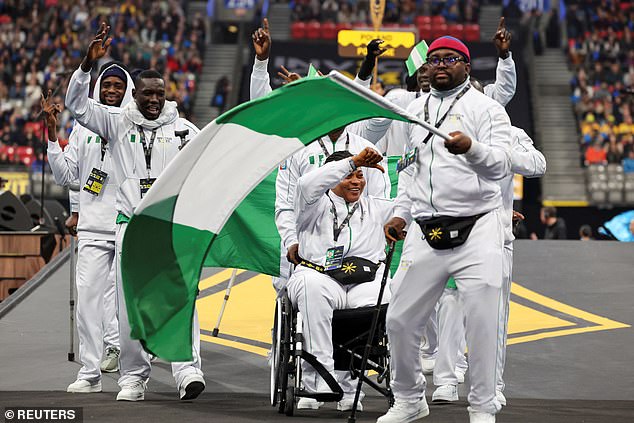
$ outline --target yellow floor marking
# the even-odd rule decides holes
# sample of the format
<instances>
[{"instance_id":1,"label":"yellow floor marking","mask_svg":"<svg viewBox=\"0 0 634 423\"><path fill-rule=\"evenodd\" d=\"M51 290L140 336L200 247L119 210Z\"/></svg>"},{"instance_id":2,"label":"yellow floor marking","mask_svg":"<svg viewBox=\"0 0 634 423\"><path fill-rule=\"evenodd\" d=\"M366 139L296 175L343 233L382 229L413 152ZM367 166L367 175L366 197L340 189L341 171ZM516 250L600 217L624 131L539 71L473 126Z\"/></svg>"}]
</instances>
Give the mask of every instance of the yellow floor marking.
<instances>
[{"instance_id":1,"label":"yellow floor marking","mask_svg":"<svg viewBox=\"0 0 634 423\"><path fill-rule=\"evenodd\" d=\"M207 335L201 334L201 340L208 342L230 347L253 353L259 355L266 357L269 351L270 350L259 347L239 342L211 336Z\"/></svg>"},{"instance_id":2,"label":"yellow floor marking","mask_svg":"<svg viewBox=\"0 0 634 423\"><path fill-rule=\"evenodd\" d=\"M219 284L230 279L233 269L225 269L220 272L209 277L199 282L199 290L203 290ZM246 271L238 268L236 275L240 275Z\"/></svg>"},{"instance_id":3,"label":"yellow floor marking","mask_svg":"<svg viewBox=\"0 0 634 423\"><path fill-rule=\"evenodd\" d=\"M219 329L222 334L233 335L268 343L271 343L271 331L275 306L275 292L272 286L270 276L260 274L244 282L233 287ZM212 332L215 327L225 292L225 290L203 298L197 301L201 328Z\"/></svg>"},{"instance_id":4,"label":"yellow floor marking","mask_svg":"<svg viewBox=\"0 0 634 423\"><path fill-rule=\"evenodd\" d=\"M510 307L510 311L509 326L508 333L512 334L529 332L537 330L549 329L563 327L575 326L575 323L567 321L562 319L517 303L511 302Z\"/></svg>"},{"instance_id":5,"label":"yellow floor marking","mask_svg":"<svg viewBox=\"0 0 634 423\"><path fill-rule=\"evenodd\" d=\"M508 340L509 345L568 335L631 327L630 325L605 318L565 304L513 283L511 293L565 315L562 317L550 315L547 311L536 310L522 304L510 302L509 334L516 335ZM258 275L233 287L219 330L221 334L269 343L275 304L275 293L272 287L270 275ZM225 290L199 299L197 303L201 328L211 332L215 326L220 308L225 294ZM267 355L268 349L241 342L201 335L201 340L231 347L263 356ZM208 288L230 278L232 269L227 269L200 282ZM574 321L566 319L565 314L596 324L596 326L578 327ZM550 331L521 336L522 333L551 329Z\"/></svg>"},{"instance_id":6,"label":"yellow floor marking","mask_svg":"<svg viewBox=\"0 0 634 423\"><path fill-rule=\"evenodd\" d=\"M599 316L562 303L555 300L532 291L513 282L511 290L512 293L549 308L596 324L596 326L582 327L577 327L555 331L546 332L523 336L514 337L508 340L507 344L510 345L568 335L631 327L630 325ZM513 303L511 303L509 322L509 334L512 334L511 327L516 317L513 316Z\"/></svg>"}]
</instances>

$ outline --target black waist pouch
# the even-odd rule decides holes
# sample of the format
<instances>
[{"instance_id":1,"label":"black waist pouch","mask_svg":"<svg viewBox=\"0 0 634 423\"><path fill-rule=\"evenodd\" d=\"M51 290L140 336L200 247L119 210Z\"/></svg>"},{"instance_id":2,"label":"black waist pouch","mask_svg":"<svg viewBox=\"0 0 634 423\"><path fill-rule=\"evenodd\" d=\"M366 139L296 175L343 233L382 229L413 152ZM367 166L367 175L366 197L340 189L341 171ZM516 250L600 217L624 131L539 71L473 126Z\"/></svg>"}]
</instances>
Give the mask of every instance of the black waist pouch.
<instances>
[{"instance_id":1,"label":"black waist pouch","mask_svg":"<svg viewBox=\"0 0 634 423\"><path fill-rule=\"evenodd\" d=\"M343 263L340 268L331 270L324 270L323 266L320 266L306 260L302 260L300 264L313 269L329 276L341 283L342 285L359 284L374 281L379 265L371 261L360 257L351 256L343 259Z\"/></svg>"},{"instance_id":2,"label":"black waist pouch","mask_svg":"<svg viewBox=\"0 0 634 423\"><path fill-rule=\"evenodd\" d=\"M432 248L440 250L455 248L464 244L478 219L485 215L483 214L467 217L457 217L441 216L428 219L417 219L416 221L422 230L424 238Z\"/></svg>"}]
</instances>

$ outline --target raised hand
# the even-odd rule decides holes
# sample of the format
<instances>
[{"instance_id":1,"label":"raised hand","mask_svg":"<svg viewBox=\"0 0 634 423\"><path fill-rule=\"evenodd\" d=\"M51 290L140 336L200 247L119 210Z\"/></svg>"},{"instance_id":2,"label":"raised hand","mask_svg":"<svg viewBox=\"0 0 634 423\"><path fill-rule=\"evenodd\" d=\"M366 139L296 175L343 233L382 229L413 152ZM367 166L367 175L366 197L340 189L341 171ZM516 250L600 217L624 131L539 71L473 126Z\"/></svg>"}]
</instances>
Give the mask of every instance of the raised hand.
<instances>
[{"instance_id":1,"label":"raised hand","mask_svg":"<svg viewBox=\"0 0 634 423\"><path fill-rule=\"evenodd\" d=\"M381 48L381 44L383 44L385 40L378 39L374 39L367 45L367 49L366 58L369 59L373 60L377 57L384 53L387 49L383 48Z\"/></svg>"},{"instance_id":2,"label":"raised hand","mask_svg":"<svg viewBox=\"0 0 634 423\"><path fill-rule=\"evenodd\" d=\"M58 120L57 116L62 110L62 105L55 103L54 105L52 102L52 90L48 90L47 98L42 93L40 102L47 126L48 132L48 136L49 140L53 142L57 140L57 128Z\"/></svg>"},{"instance_id":3,"label":"raised hand","mask_svg":"<svg viewBox=\"0 0 634 423\"><path fill-rule=\"evenodd\" d=\"M506 59L509 55L509 53L512 36L511 32L506 29L505 24L505 18L501 17L495 34L493 38L493 41L498 52L498 56L503 59Z\"/></svg>"},{"instance_id":4,"label":"raised hand","mask_svg":"<svg viewBox=\"0 0 634 423\"><path fill-rule=\"evenodd\" d=\"M356 167L365 167L378 169L382 172L385 172L384 168L378 164L383 160L383 156L379 152L372 148L367 147L356 155L352 157L353 162L354 162Z\"/></svg>"},{"instance_id":5,"label":"raised hand","mask_svg":"<svg viewBox=\"0 0 634 423\"><path fill-rule=\"evenodd\" d=\"M89 72L96 61L104 56L105 56L112 41L112 38L107 36L111 28L104 22L101 23L98 33L89 45L84 59L82 62L81 67L84 72Z\"/></svg>"},{"instance_id":6,"label":"raised hand","mask_svg":"<svg viewBox=\"0 0 634 423\"><path fill-rule=\"evenodd\" d=\"M282 65L281 67L282 71L277 73L280 77L284 80L283 85L293 82L302 78L301 77L298 73L291 72L288 70Z\"/></svg>"},{"instance_id":7,"label":"raised hand","mask_svg":"<svg viewBox=\"0 0 634 423\"><path fill-rule=\"evenodd\" d=\"M270 54L270 50L272 41L270 35L268 19L264 18L262 27L257 29L252 35L252 40L256 55L258 59L262 61L268 59Z\"/></svg>"}]
</instances>

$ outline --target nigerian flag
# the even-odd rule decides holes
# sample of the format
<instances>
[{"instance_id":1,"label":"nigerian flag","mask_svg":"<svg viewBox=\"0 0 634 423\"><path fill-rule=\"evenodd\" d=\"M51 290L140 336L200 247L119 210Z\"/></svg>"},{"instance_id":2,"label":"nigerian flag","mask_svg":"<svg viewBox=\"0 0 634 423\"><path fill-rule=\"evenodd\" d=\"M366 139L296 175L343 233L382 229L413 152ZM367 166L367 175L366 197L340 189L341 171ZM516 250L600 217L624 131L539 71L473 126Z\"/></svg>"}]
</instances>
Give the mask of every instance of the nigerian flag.
<instances>
[{"instance_id":1,"label":"nigerian flag","mask_svg":"<svg viewBox=\"0 0 634 423\"><path fill-rule=\"evenodd\" d=\"M192 359L191 337L192 321L200 272L205 262L224 267L238 267L269 273L279 259L279 236L276 257L257 243L243 242L254 238L264 244L271 241L273 227L263 231L256 218L247 214L244 220L230 218L250 192L261 183L288 156L332 130L356 121L374 117L383 117L405 121L419 121L394 105L336 72L332 72L327 77L305 78L278 89L266 96L243 104L227 112L206 126L169 165L137 207L128 225L123 243L122 262L123 285L132 337L140 340L146 350L169 361L188 361ZM246 261L244 265L226 262L227 257ZM274 194L262 192L269 201L274 201ZM256 204L253 211L265 213Z\"/></svg>"}]
</instances>

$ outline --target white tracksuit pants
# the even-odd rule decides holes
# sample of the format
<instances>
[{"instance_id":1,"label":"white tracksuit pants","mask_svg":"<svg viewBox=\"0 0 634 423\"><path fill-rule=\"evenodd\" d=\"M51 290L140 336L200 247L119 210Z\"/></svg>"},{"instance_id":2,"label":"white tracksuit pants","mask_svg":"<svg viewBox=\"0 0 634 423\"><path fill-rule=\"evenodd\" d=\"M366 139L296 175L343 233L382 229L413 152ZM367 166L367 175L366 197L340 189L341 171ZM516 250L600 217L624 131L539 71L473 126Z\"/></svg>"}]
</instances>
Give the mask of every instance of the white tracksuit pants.
<instances>
[{"instance_id":1,"label":"white tracksuit pants","mask_svg":"<svg viewBox=\"0 0 634 423\"><path fill-rule=\"evenodd\" d=\"M466 344L465 339L465 324L463 308L460 302L459 293L457 289L445 288L438 304L439 344L437 357L433 375L433 383L438 386L450 384L451 385L457 385L458 381L455 369L460 368L466 371L467 365L464 353Z\"/></svg>"},{"instance_id":2,"label":"white tracksuit pants","mask_svg":"<svg viewBox=\"0 0 634 423\"><path fill-rule=\"evenodd\" d=\"M435 307L432 312L426 324L420 350L421 357L425 359L435 359L437 355L439 343L438 336L438 307Z\"/></svg>"},{"instance_id":3,"label":"white tracksuit pants","mask_svg":"<svg viewBox=\"0 0 634 423\"><path fill-rule=\"evenodd\" d=\"M375 281L360 284L343 286L335 280L314 270L302 266L298 266L289 280L287 288L289 297L293 305L302 314L303 320L304 350L314 355L327 371L334 374L344 392L344 397L350 398L355 395L356 384L351 379L348 371L334 371L332 336L332 319L334 310L356 308L376 305L380 288L380 283L383 273L383 266L379 267ZM305 389L310 392L330 392L330 388L309 363L302 362L302 381ZM390 295L390 288L386 286L383 296L382 303L388 303Z\"/></svg>"},{"instance_id":4,"label":"white tracksuit pants","mask_svg":"<svg viewBox=\"0 0 634 423\"><path fill-rule=\"evenodd\" d=\"M438 311L440 332L438 356L434 373L434 385L456 384L457 380L454 369L459 368L467 369L467 363L465 359L465 343L464 310L459 298L459 291L446 289L439 302L440 306ZM496 370L496 390L503 393L505 386L503 379L503 374L505 363L508 326L513 257L512 243L504 246L504 270L500 306L498 333L498 348Z\"/></svg>"},{"instance_id":5,"label":"white tracksuit pants","mask_svg":"<svg viewBox=\"0 0 634 423\"><path fill-rule=\"evenodd\" d=\"M143 349L140 341L131 339L130 334L131 329L129 323L122 284L121 271L121 247L127 223L117 224L116 242L117 298L117 307L119 319L120 343L121 350L119 359L120 367L120 376L118 383L121 387L135 381L149 379L151 368L149 355ZM200 345L200 328L197 313L195 309L192 334L192 352L194 360L190 362L172 362L172 372L178 389L186 376L193 373L203 375L201 368Z\"/></svg>"},{"instance_id":6,"label":"white tracksuit pants","mask_svg":"<svg viewBox=\"0 0 634 423\"><path fill-rule=\"evenodd\" d=\"M391 349L393 381L392 388L396 398L406 400L418 400L425 395L425 383L419 358L419 347L425 324L445 288L448 277L453 276L464 300L467 341L469 347L471 388L468 399L473 411L497 413L502 407L495 397L497 341L499 304L503 272L503 229L500 211L496 209L482 217L477 221L468 239L462 246L447 250L433 250L421 236L421 230L417 225L412 227L406 238L399 268L393 280L392 297L387 315L387 328Z\"/></svg>"},{"instance_id":7,"label":"white tracksuit pants","mask_svg":"<svg viewBox=\"0 0 634 423\"><path fill-rule=\"evenodd\" d=\"M108 277L108 287L105 293L104 298L103 331L103 341L105 348L115 348L119 349L119 326L116 307L116 269L114 257L114 251Z\"/></svg>"},{"instance_id":8,"label":"white tracksuit pants","mask_svg":"<svg viewBox=\"0 0 634 423\"><path fill-rule=\"evenodd\" d=\"M114 275L115 241L80 239L78 243L78 256L76 272L77 305L76 314L79 345L79 360L82 366L78 373L77 379L86 380L93 382L101 379L100 363L102 359L104 343L108 346L119 347L118 326L116 314Z\"/></svg>"},{"instance_id":9,"label":"white tracksuit pants","mask_svg":"<svg viewBox=\"0 0 634 423\"><path fill-rule=\"evenodd\" d=\"M507 340L510 303L511 286L512 280L513 254L513 248L512 243L504 246L504 270L502 288L502 299L500 303L500 319L498 339L498 360L496 372L497 382L497 390L503 393L505 386L503 379L503 373L505 365Z\"/></svg>"}]
</instances>

